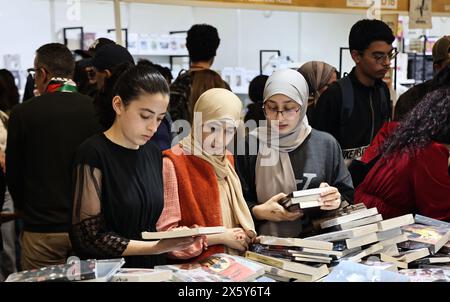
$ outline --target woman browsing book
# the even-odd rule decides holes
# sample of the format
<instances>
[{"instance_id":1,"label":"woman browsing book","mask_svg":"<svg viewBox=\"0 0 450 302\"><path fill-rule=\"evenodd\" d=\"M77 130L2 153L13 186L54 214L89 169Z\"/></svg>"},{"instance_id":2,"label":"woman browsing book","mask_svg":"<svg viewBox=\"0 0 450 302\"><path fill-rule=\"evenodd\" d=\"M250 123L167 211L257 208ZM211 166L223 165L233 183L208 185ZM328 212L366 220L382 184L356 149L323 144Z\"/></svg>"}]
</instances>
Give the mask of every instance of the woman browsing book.
<instances>
[{"instance_id":1,"label":"woman browsing book","mask_svg":"<svg viewBox=\"0 0 450 302\"><path fill-rule=\"evenodd\" d=\"M240 117L242 106L240 99L230 91L220 88L214 88L203 93L196 102L193 110L194 114L191 133L178 144L171 149L164 152L163 166L164 180L164 193L165 207L157 226L159 230L167 230L180 225L189 227L198 226L224 226L227 230L221 234L206 235L201 242L194 244L188 249L170 253L171 258L184 259L199 257L195 260L203 259L215 253L245 251L256 234L251 214L244 199L239 178L234 169L233 158L226 148L234 136Z\"/></svg>"},{"instance_id":2,"label":"woman browsing book","mask_svg":"<svg viewBox=\"0 0 450 302\"><path fill-rule=\"evenodd\" d=\"M294 191L323 187L329 187L326 191L321 193L319 201L321 210L327 211L337 209L341 203L341 196L349 202L353 202L353 189L351 177L344 163L340 146L333 137L328 134L312 129L309 125L306 115L308 96L308 84L304 78L299 72L292 70L280 70L275 72L269 77L264 90L264 101L263 108L266 116L267 126L258 128L249 135L244 151L239 150L241 155L236 156L236 168L242 183L244 195L257 225L259 234L286 237L298 237L302 235L302 231L311 218L300 211L288 212L279 202L288 194ZM249 153L257 147L257 154ZM316 214L321 215L323 211Z\"/></svg>"},{"instance_id":3,"label":"woman browsing book","mask_svg":"<svg viewBox=\"0 0 450 302\"><path fill-rule=\"evenodd\" d=\"M150 268L156 265L164 264L165 260L161 254L188 246L194 242L194 237L170 239L149 242L141 240L141 231L156 231L156 224L164 205L163 198L162 159L158 146L149 141L165 116L169 100L169 88L164 78L156 71L146 66L121 65L106 82L109 87L113 87L110 112L104 112L112 118L110 128L103 133L95 135L84 142L77 151L74 164L74 192L72 226L70 234L72 245L77 256L81 258L112 258L125 257L127 267Z\"/></svg>"}]
</instances>

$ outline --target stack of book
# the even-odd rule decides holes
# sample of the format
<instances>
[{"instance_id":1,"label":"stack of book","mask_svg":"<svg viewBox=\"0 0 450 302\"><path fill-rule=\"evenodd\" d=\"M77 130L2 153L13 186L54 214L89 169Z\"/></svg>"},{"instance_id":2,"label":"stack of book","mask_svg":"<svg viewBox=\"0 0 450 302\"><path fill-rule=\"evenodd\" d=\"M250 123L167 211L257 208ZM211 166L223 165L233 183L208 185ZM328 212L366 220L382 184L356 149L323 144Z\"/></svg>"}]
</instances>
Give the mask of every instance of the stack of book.
<instances>
[{"instance_id":1,"label":"stack of book","mask_svg":"<svg viewBox=\"0 0 450 302\"><path fill-rule=\"evenodd\" d=\"M308 281L326 280L325 276L332 271L341 263L346 261L357 262L367 269L372 269L388 271L399 271L406 269L421 268L440 265L440 269L446 269L445 265L450 263L450 258L448 253L450 230L449 226L444 222L435 221L433 225L426 225L420 215L416 215L416 219L410 214L384 220L375 207L368 209L361 204L338 211L337 215L320 221L321 234L301 239L297 238L280 238L268 236L261 236L259 243L252 246L251 250L245 254L247 258L264 264L264 268L268 277L281 281L295 280ZM426 223L431 224L428 218ZM397 276L398 281L403 279Z\"/></svg>"}]
</instances>

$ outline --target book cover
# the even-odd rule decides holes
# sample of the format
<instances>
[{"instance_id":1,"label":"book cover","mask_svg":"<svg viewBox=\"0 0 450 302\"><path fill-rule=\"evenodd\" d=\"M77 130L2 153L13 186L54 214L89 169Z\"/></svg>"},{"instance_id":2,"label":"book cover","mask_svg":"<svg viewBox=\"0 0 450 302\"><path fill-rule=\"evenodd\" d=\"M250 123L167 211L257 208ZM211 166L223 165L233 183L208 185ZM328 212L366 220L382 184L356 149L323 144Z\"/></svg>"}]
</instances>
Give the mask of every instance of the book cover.
<instances>
[{"instance_id":1,"label":"book cover","mask_svg":"<svg viewBox=\"0 0 450 302\"><path fill-rule=\"evenodd\" d=\"M401 227L415 223L414 222L414 218L412 214L408 214L406 215L405 215L389 219L378 222L379 231L385 231Z\"/></svg>"},{"instance_id":2,"label":"book cover","mask_svg":"<svg viewBox=\"0 0 450 302\"><path fill-rule=\"evenodd\" d=\"M264 275L264 268L257 263L244 258L239 256L234 256L226 254L215 254L199 263L204 267L205 267L214 273L226 278L227 278L233 282L244 282L251 281L260 276Z\"/></svg>"},{"instance_id":3,"label":"book cover","mask_svg":"<svg viewBox=\"0 0 450 302\"><path fill-rule=\"evenodd\" d=\"M156 240L174 238L187 237L192 236L212 234L220 233L224 233L226 229L222 226L217 226L213 227L204 227L176 229L171 230L167 231L153 232L142 232L141 236L145 240Z\"/></svg>"},{"instance_id":4,"label":"book cover","mask_svg":"<svg viewBox=\"0 0 450 302\"><path fill-rule=\"evenodd\" d=\"M408 277L411 282L450 282L450 270L446 270L437 268L425 268L421 269L405 269L398 272Z\"/></svg>"},{"instance_id":5,"label":"book cover","mask_svg":"<svg viewBox=\"0 0 450 302\"><path fill-rule=\"evenodd\" d=\"M264 268L259 264L239 256L235 256L226 254L215 254L200 262L183 264L155 266L155 269L170 270L173 272L173 280L185 282L246 282L251 281L264 274Z\"/></svg>"},{"instance_id":6,"label":"book cover","mask_svg":"<svg viewBox=\"0 0 450 302\"><path fill-rule=\"evenodd\" d=\"M295 238L285 238L270 236L260 236L260 243L267 245L274 245L292 247L298 247L311 248L327 250L332 250L333 244L329 242L318 240L303 239Z\"/></svg>"},{"instance_id":7,"label":"book cover","mask_svg":"<svg viewBox=\"0 0 450 302\"><path fill-rule=\"evenodd\" d=\"M358 237L374 233L378 231L378 227L377 224L370 224L368 225L362 226L351 229L338 231L330 232L323 234L305 238L309 240L332 241L330 242L337 241Z\"/></svg>"},{"instance_id":8,"label":"book cover","mask_svg":"<svg viewBox=\"0 0 450 302\"><path fill-rule=\"evenodd\" d=\"M402 228L411 243L406 243L402 246L412 249L415 249L423 247L428 247L431 253L435 254L437 252L449 241L450 235L450 229L446 227L427 226L418 224L407 225Z\"/></svg>"},{"instance_id":9,"label":"book cover","mask_svg":"<svg viewBox=\"0 0 450 302\"><path fill-rule=\"evenodd\" d=\"M357 227L375 223L383 220L382 215L380 214L376 214L378 215L370 216L365 218L359 219L345 223L343 223L334 227L336 230L344 230L351 229Z\"/></svg>"},{"instance_id":10,"label":"book cover","mask_svg":"<svg viewBox=\"0 0 450 302\"><path fill-rule=\"evenodd\" d=\"M364 209L352 212L352 213L335 218L330 219L322 222L319 226L323 229L327 228L341 224L364 218L371 216L377 215L378 213L377 208L371 208L369 209Z\"/></svg>"},{"instance_id":11,"label":"book cover","mask_svg":"<svg viewBox=\"0 0 450 302\"><path fill-rule=\"evenodd\" d=\"M283 198L280 202L281 205L290 211L301 209L306 209L320 207L319 202L320 194L326 191L328 188L315 188L313 189L309 189L305 190L295 191Z\"/></svg>"},{"instance_id":12,"label":"book cover","mask_svg":"<svg viewBox=\"0 0 450 302\"><path fill-rule=\"evenodd\" d=\"M450 223L448 222L443 221L435 219L425 216L417 214L414 217L415 223L419 224L432 226L439 227L446 227L450 229Z\"/></svg>"},{"instance_id":13,"label":"book cover","mask_svg":"<svg viewBox=\"0 0 450 302\"><path fill-rule=\"evenodd\" d=\"M328 269L326 265L308 265L276 258L262 255L250 251L246 251L245 256L246 258L265 264L276 267L281 269L299 273L311 275L311 276L322 275L325 273L328 273Z\"/></svg>"}]
</instances>

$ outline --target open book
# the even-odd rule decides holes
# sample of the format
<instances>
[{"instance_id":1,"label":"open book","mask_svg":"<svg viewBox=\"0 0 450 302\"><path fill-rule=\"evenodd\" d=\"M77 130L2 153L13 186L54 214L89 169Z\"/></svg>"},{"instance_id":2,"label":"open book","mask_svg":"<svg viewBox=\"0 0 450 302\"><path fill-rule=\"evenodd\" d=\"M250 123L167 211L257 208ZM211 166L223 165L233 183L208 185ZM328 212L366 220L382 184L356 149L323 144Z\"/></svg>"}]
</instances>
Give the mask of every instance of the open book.
<instances>
[{"instance_id":1,"label":"open book","mask_svg":"<svg viewBox=\"0 0 450 302\"><path fill-rule=\"evenodd\" d=\"M222 226L218 226L214 227L201 227L185 229L176 229L167 231L155 232L142 232L142 238L146 240L156 240L163 239L176 238L194 236L212 234L221 233L225 233L226 228Z\"/></svg>"}]
</instances>

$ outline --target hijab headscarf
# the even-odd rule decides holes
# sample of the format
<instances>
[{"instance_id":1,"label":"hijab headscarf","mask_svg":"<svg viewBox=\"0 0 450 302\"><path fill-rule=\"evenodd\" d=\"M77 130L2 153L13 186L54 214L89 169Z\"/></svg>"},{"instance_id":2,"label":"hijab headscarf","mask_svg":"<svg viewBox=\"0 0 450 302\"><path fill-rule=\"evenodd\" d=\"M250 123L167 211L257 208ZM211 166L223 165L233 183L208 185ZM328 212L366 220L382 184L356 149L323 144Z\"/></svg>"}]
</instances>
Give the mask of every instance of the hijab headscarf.
<instances>
[{"instance_id":1,"label":"hijab headscarf","mask_svg":"<svg viewBox=\"0 0 450 302\"><path fill-rule=\"evenodd\" d=\"M223 221L233 221L245 230L249 236L254 237L256 233L251 213L243 196L241 184L237 173L225 154L221 155L214 155L210 154L203 148L202 137L202 132L203 124L210 122L222 122L231 123L236 126L239 122L242 108L242 102L238 97L227 89L219 88L213 88L203 93L195 104L194 111L193 127L190 135L183 139L180 143L183 150L208 162L214 169L218 180L220 196L228 200L221 200L222 208L224 210L224 204L229 204L229 211L222 211L222 215L230 215L233 217L223 217ZM238 227L235 225L224 225L227 228ZM201 113L201 120L198 114Z\"/></svg>"},{"instance_id":2,"label":"hijab headscarf","mask_svg":"<svg viewBox=\"0 0 450 302\"><path fill-rule=\"evenodd\" d=\"M311 61L302 65L298 70L303 76L307 82L310 92L314 94L314 105L316 104L319 97L320 97L319 90L323 87L328 83L332 76L333 72L336 72L336 69L332 66L324 62L318 61Z\"/></svg>"},{"instance_id":3,"label":"hijab headscarf","mask_svg":"<svg viewBox=\"0 0 450 302\"><path fill-rule=\"evenodd\" d=\"M279 94L286 96L301 106L297 124L293 130L285 134L279 134L277 128L265 127L258 128L250 134L258 138L260 145L258 152L256 164L256 190L259 203L263 203L278 193L283 192L287 194L297 190L295 176L288 153L298 148L311 133L311 128L306 117L307 103L309 92L307 83L303 76L297 71L289 69L276 71L272 74L267 81L264 91L264 103L273 96ZM291 222L268 222L262 225L259 231L260 234L284 237L288 237L297 236L301 231L301 222L299 220ZM273 143L273 136L279 138L279 144ZM266 161L268 155L272 160Z\"/></svg>"}]
</instances>

